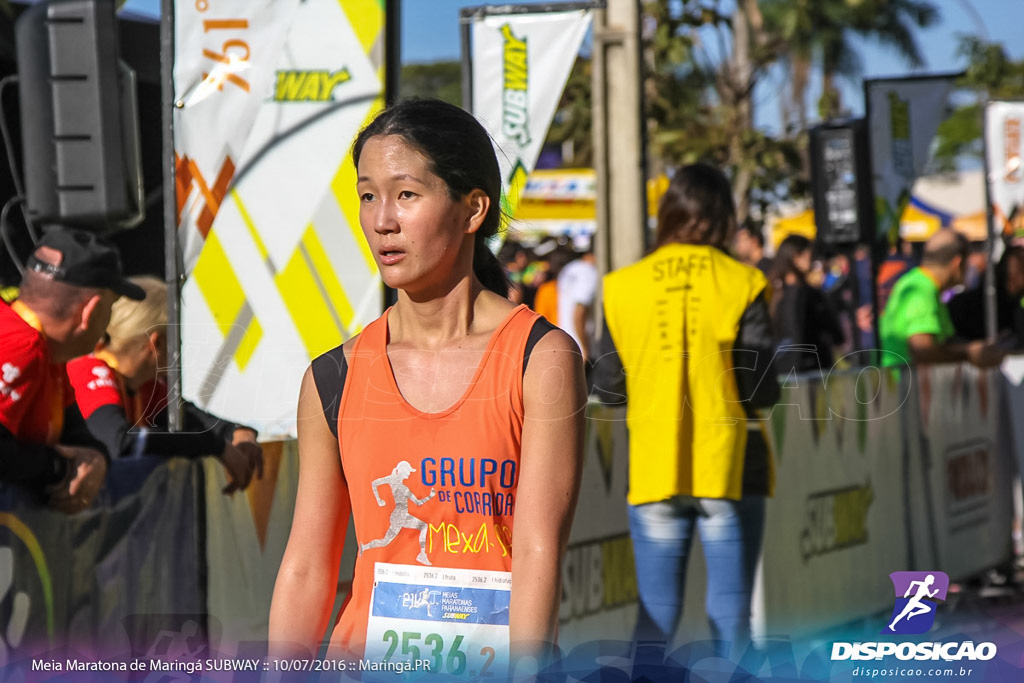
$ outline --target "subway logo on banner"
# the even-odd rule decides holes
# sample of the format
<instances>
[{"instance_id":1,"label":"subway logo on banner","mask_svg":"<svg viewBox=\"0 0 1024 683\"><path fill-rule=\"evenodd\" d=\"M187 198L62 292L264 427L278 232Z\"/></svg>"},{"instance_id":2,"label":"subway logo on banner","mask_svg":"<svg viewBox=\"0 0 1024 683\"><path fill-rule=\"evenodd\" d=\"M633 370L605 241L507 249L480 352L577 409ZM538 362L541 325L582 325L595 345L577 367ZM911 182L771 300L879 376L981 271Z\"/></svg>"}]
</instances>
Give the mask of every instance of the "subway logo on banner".
<instances>
[{"instance_id":1,"label":"subway logo on banner","mask_svg":"<svg viewBox=\"0 0 1024 683\"><path fill-rule=\"evenodd\" d=\"M862 485L855 485L828 491L812 493L807 497L805 509L805 521L800 541L802 558L805 562L814 557L868 542L867 514L874 499L873 485L869 481Z\"/></svg>"},{"instance_id":2,"label":"subway logo on banner","mask_svg":"<svg viewBox=\"0 0 1024 683\"><path fill-rule=\"evenodd\" d=\"M334 101L333 92L336 87L351 80L351 75L347 67L336 71L320 70L280 70L276 72L276 80L274 101L281 102L325 102Z\"/></svg>"},{"instance_id":3,"label":"subway logo on banner","mask_svg":"<svg viewBox=\"0 0 1024 683\"><path fill-rule=\"evenodd\" d=\"M527 40L516 37L512 32L510 25L506 23L500 29L504 39L503 50L504 77L503 86L503 99L502 132L507 138L516 142L520 147L524 147L530 143L528 104L528 71Z\"/></svg>"}]
</instances>

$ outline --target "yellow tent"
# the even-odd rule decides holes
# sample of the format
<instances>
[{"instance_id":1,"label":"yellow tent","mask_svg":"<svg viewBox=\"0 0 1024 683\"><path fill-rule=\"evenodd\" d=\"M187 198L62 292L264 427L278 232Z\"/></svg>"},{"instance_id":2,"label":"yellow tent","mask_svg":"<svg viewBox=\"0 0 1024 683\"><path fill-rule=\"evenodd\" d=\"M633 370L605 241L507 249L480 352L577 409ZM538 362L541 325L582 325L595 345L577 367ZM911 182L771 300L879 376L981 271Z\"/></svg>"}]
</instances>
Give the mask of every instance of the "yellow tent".
<instances>
[{"instance_id":1,"label":"yellow tent","mask_svg":"<svg viewBox=\"0 0 1024 683\"><path fill-rule=\"evenodd\" d=\"M926 240L942 227L942 217L935 213L930 212L912 202L907 205L902 215L900 223L900 236L905 240L913 242Z\"/></svg>"},{"instance_id":2,"label":"yellow tent","mask_svg":"<svg viewBox=\"0 0 1024 683\"><path fill-rule=\"evenodd\" d=\"M929 211L926 207L917 202L910 202L904 211L900 223L900 234L903 239L910 242L925 241L944 225L943 220L948 218L948 226L962 233L972 241L984 241L986 237L986 217L984 212L960 215L951 217ZM790 234L798 234L813 240L816 235L813 210L807 209L801 212L769 221L771 228L771 242L777 248L783 239Z\"/></svg>"},{"instance_id":3,"label":"yellow tent","mask_svg":"<svg viewBox=\"0 0 1024 683\"><path fill-rule=\"evenodd\" d=\"M811 208L798 213L769 220L769 225L772 245L776 250L784 238L792 234L800 235L812 240L816 237L816 228L814 220L814 214Z\"/></svg>"}]
</instances>

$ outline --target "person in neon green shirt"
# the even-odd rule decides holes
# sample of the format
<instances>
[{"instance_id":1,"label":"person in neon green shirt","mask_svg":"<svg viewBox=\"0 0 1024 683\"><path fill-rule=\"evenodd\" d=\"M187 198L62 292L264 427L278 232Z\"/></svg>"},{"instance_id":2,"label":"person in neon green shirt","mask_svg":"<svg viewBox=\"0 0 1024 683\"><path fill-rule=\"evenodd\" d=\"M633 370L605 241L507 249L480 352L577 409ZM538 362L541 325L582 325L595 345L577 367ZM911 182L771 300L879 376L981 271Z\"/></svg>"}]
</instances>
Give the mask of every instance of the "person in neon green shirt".
<instances>
[{"instance_id":1,"label":"person in neon green shirt","mask_svg":"<svg viewBox=\"0 0 1024 683\"><path fill-rule=\"evenodd\" d=\"M926 242L922 265L909 271L899 279L893 289L879 322L879 332L882 350L882 365L889 366L967 361L982 367L998 365L1006 353L997 345L983 341L960 343L953 341L955 331L945 304L941 300L941 292L962 282L969 243L964 236L951 229L942 229Z\"/></svg>"}]
</instances>

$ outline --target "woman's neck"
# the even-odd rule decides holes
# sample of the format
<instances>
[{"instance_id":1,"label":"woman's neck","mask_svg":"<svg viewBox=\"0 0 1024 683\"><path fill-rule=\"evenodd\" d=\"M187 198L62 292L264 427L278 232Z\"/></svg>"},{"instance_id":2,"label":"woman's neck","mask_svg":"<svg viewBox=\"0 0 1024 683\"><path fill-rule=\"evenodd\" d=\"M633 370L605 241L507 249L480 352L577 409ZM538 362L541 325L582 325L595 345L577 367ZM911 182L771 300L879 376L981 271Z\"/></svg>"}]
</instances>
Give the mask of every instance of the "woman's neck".
<instances>
[{"instance_id":1,"label":"woman's neck","mask_svg":"<svg viewBox=\"0 0 1024 683\"><path fill-rule=\"evenodd\" d=\"M484 289L475 276L471 275L457 283L442 295L418 296L399 289L397 302L389 315L389 335L392 343L413 343L418 347L437 348L445 345L453 339L464 337L471 333L481 300Z\"/></svg>"}]
</instances>

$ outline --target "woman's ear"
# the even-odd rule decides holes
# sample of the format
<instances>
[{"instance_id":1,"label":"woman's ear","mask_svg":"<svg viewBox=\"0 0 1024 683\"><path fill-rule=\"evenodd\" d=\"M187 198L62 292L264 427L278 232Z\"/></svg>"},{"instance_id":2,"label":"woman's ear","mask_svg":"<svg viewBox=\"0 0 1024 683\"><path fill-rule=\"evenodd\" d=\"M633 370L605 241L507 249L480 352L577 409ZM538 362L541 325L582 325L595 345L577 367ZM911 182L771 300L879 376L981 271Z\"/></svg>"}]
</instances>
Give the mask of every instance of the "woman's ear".
<instances>
[{"instance_id":1,"label":"woman's ear","mask_svg":"<svg viewBox=\"0 0 1024 683\"><path fill-rule=\"evenodd\" d=\"M469 233L475 233L482 225L490 209L491 201L489 196L482 189L476 188L468 193L463 199L471 213L468 218L466 232Z\"/></svg>"}]
</instances>

